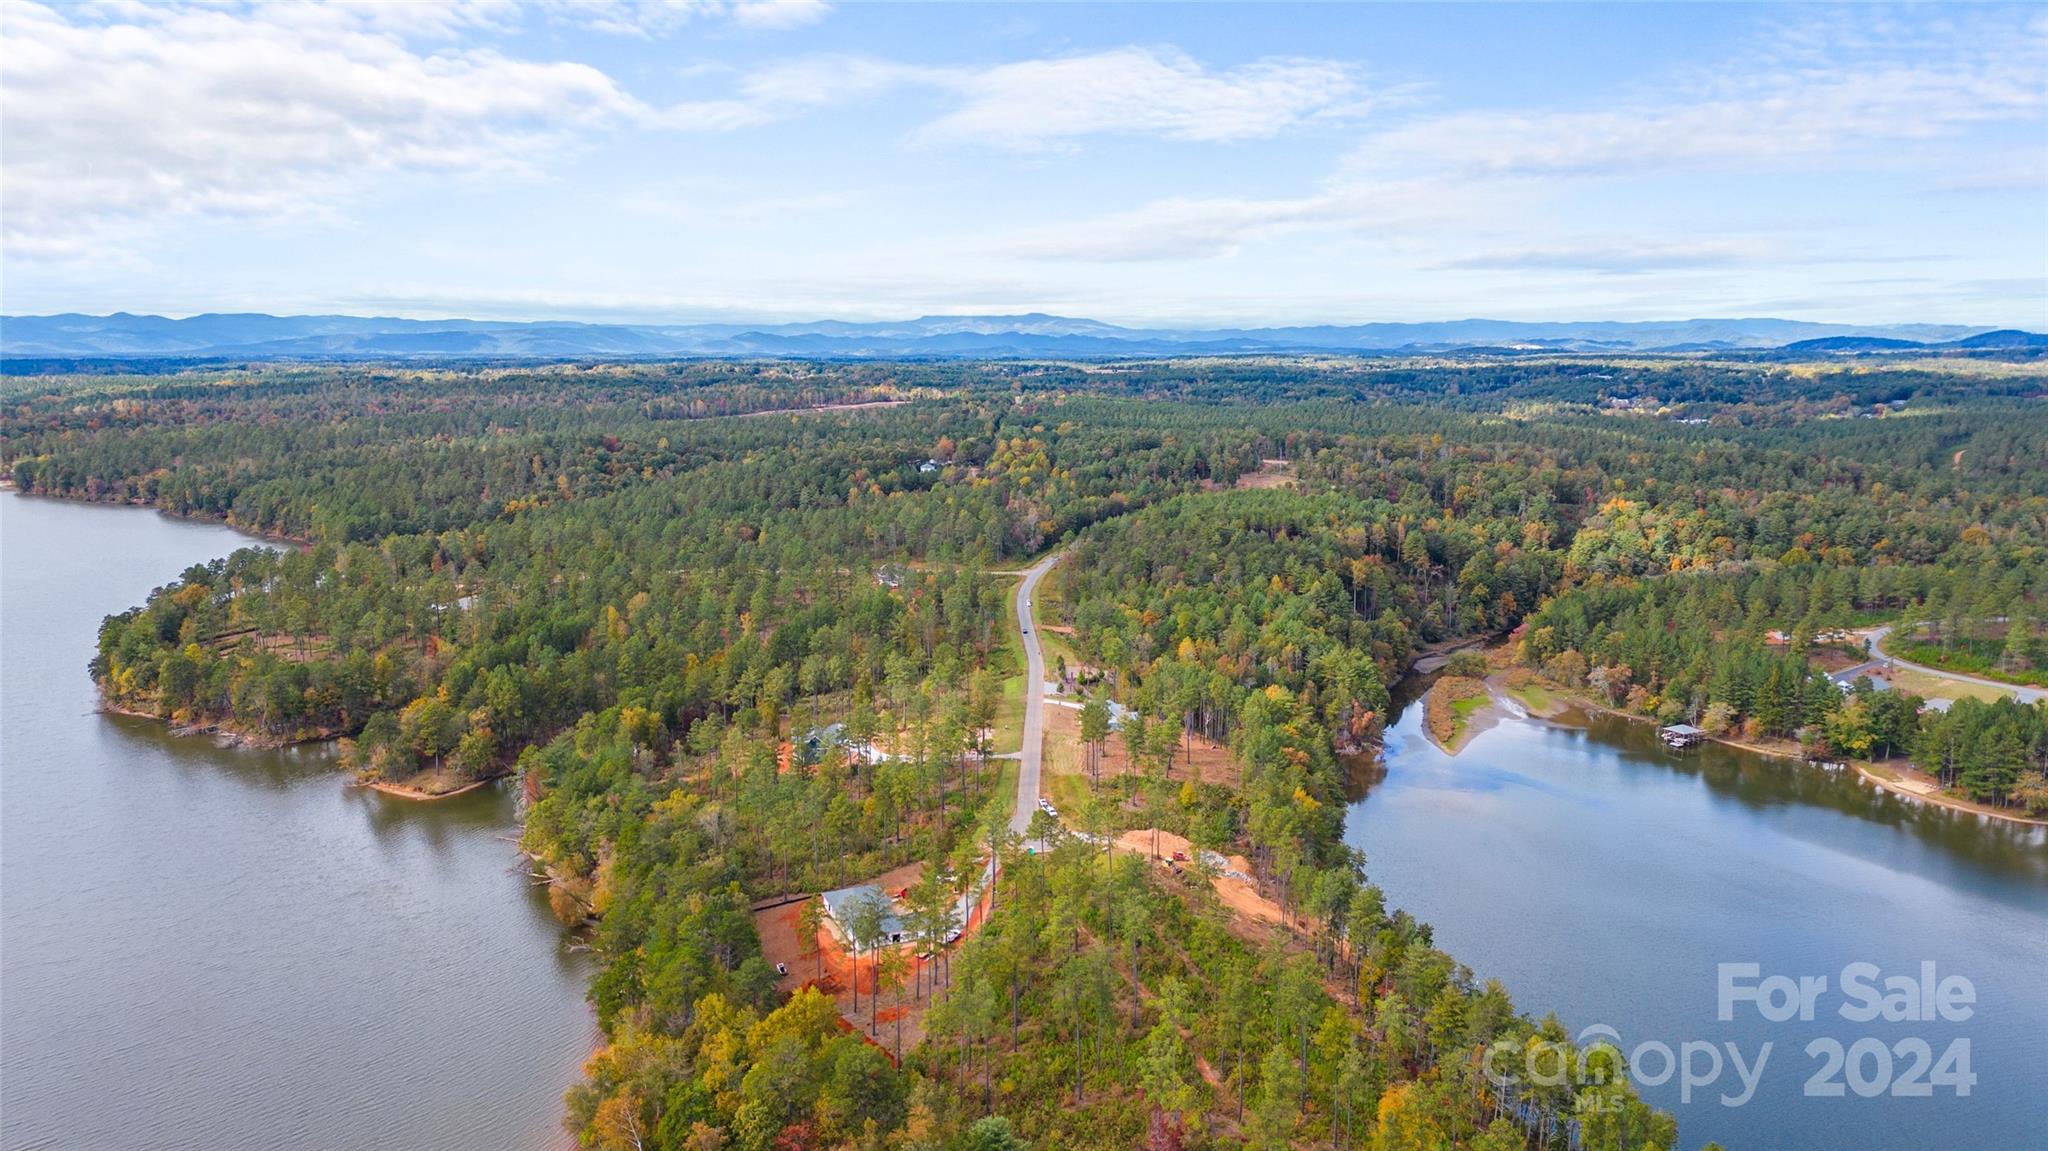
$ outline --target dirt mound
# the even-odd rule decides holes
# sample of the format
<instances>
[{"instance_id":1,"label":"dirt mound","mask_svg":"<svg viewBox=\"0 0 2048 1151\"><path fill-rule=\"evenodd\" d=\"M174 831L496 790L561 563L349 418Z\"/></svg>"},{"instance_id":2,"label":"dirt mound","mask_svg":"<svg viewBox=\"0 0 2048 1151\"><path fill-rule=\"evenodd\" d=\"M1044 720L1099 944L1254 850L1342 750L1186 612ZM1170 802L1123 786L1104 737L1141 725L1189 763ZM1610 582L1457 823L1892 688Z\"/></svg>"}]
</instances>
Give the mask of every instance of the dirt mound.
<instances>
[{"instance_id":1,"label":"dirt mound","mask_svg":"<svg viewBox=\"0 0 2048 1151\"><path fill-rule=\"evenodd\" d=\"M1213 888L1224 905L1242 917L1275 924L1284 923L1284 916L1278 904L1260 894L1251 877L1251 865L1241 854L1224 857L1206 853L1222 863L1212 881ZM1115 849L1159 860L1161 866L1189 867L1200 857L1191 842L1178 834L1156 829L1137 829L1122 833L1115 842Z\"/></svg>"}]
</instances>

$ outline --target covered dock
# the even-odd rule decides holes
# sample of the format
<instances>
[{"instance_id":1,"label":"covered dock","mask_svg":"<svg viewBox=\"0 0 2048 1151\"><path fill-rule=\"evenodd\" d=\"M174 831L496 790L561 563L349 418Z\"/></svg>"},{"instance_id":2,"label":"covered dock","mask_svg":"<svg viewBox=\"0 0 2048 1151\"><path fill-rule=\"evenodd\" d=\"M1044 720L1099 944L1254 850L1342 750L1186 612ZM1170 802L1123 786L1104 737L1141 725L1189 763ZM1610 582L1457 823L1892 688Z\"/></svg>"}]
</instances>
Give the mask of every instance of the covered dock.
<instances>
[{"instance_id":1,"label":"covered dock","mask_svg":"<svg viewBox=\"0 0 2048 1151\"><path fill-rule=\"evenodd\" d=\"M1692 724L1671 724L1660 729L1659 736L1670 749L1680 750L1698 745L1706 739L1708 733Z\"/></svg>"}]
</instances>

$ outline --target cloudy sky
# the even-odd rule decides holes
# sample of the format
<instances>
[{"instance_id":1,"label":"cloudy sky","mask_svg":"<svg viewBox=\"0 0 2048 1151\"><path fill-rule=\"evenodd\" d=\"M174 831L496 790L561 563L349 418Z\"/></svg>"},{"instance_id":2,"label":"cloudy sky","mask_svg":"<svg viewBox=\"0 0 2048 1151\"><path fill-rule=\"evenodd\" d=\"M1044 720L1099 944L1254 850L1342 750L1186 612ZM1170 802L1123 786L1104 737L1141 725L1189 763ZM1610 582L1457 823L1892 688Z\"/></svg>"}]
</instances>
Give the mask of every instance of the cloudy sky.
<instances>
[{"instance_id":1,"label":"cloudy sky","mask_svg":"<svg viewBox=\"0 0 2048 1151\"><path fill-rule=\"evenodd\" d=\"M1570 319L1766 315L1859 322L1936 321L2048 327L2048 9L2029 7L1498 6L828 5L815 0L236 6L44 5L0 5L0 308L9 313L239 310L635 320L897 318L918 314L1041 310L1123 322L1249 324L1458 318Z\"/></svg>"}]
</instances>

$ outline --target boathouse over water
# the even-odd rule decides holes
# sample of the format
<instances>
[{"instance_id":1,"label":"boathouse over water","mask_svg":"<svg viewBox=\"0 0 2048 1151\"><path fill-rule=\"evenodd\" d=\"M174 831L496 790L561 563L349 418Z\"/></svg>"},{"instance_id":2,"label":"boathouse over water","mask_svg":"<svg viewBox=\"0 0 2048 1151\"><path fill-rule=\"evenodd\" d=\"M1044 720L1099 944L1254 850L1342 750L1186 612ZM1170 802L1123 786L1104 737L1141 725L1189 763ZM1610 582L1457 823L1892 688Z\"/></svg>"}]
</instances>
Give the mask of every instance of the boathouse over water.
<instances>
[{"instance_id":1,"label":"boathouse over water","mask_svg":"<svg viewBox=\"0 0 2048 1151\"><path fill-rule=\"evenodd\" d=\"M1671 749L1685 749L1696 745L1704 741L1706 737L1705 730L1690 724L1674 724L1660 728L1659 736Z\"/></svg>"}]
</instances>

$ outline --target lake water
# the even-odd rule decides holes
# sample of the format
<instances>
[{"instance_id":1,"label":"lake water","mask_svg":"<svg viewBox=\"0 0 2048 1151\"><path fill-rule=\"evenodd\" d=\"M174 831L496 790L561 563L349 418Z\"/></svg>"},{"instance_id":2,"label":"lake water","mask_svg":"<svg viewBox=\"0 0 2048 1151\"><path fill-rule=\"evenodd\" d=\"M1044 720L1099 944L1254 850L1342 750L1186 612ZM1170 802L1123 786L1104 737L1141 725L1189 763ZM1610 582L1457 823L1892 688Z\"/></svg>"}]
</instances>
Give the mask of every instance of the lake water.
<instances>
[{"instance_id":1,"label":"lake water","mask_svg":"<svg viewBox=\"0 0 2048 1151\"><path fill-rule=\"evenodd\" d=\"M562 1148L561 1097L597 1038L583 992L588 972L517 865L513 800L502 787L425 805L347 786L324 750L252 751L170 734L161 723L98 715L86 669L101 616L134 605L185 568L250 542L227 528L172 521L145 510L56 503L0 492L0 1144L7 1148Z\"/></svg>"},{"instance_id":2,"label":"lake water","mask_svg":"<svg viewBox=\"0 0 2048 1151\"><path fill-rule=\"evenodd\" d=\"M1573 1034L1595 1023L1614 1028L1626 1053L1644 1042L1735 1044L1752 1065L1763 1042L1772 1042L1753 1097L1737 1107L1719 1101L1742 1092L1725 1046L1720 1080L1681 1103L1680 1076L1642 1093L1678 1116L1683 1147L1717 1139L1734 1151L1951 1151L2044 1146L2048 1114L2048 833L1904 801L1847 775L1712 745L1677 755L1664 751L1649 726L1605 716L1571 726L1513 719L1479 735L1455 758L1428 742L1413 704L1388 732L1385 776L1351 807L1346 833L1393 904L1434 925L1436 942L1484 978L1500 978L1526 1013L1555 1011ZM1840 1016L1842 968L1859 960L1918 980L1923 960L1972 982L1977 1002L1967 1021L1853 1022ZM1930 1098L1890 1093L1917 1057L1898 1054L1888 1081L1875 1050L1862 1054L1857 1080L1835 1073L1841 1097L1808 1097L1805 1084L1825 1063L1807 1044L1834 1039L1846 1050L1866 1037L1889 1049L1918 1037L1938 1059L1955 1039L1967 1039L1976 1083L1966 1099L1938 1086ZM1758 963L1762 975L1826 977L1812 1021L1769 1022L1745 1002L1726 1023L1719 1016L1719 964ZM1701 1080L1713 1066L1703 1050L1693 1056ZM1664 1066L1652 1051L1642 1061L1653 1077Z\"/></svg>"}]
</instances>

